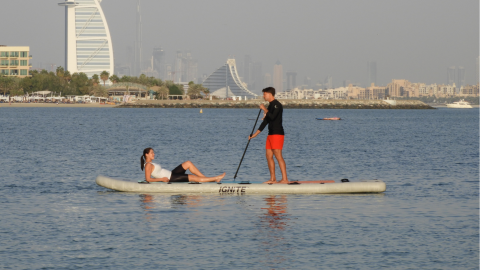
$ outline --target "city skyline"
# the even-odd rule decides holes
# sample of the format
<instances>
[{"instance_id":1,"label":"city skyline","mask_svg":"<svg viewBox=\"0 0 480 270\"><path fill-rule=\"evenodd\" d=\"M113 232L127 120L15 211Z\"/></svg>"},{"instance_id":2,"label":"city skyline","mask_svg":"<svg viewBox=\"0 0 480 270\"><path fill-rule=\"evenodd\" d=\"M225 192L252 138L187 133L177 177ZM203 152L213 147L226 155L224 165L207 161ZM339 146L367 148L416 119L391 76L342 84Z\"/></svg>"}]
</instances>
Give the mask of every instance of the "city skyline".
<instances>
[{"instance_id":1,"label":"city skyline","mask_svg":"<svg viewBox=\"0 0 480 270\"><path fill-rule=\"evenodd\" d=\"M149 62L154 48L160 44L163 49L166 62L172 62L175 52L189 50L198 60L198 74L210 74L231 54L239 61L246 55L251 55L254 61L263 64L263 74L272 72L270 67L279 59L285 70L295 70L300 78L311 77L313 83L321 81L328 75L332 76L335 86L346 80L366 84L365 63L375 58L377 66L377 85L387 85L391 79L405 79L430 83L445 83L445 69L451 66L464 66L465 84L474 84L477 76L476 60L478 56L478 1L453 2L423 1L413 4L391 1L373 1L335 3L323 1L306 1L301 5L288 2L282 5L271 5L271 1L262 2L255 11L248 9L254 2L248 1L233 4L238 14L227 13L228 8L219 1L192 2L187 5L168 1L164 6L152 0L143 0L141 4L142 40L143 62ZM35 57L32 61L34 66L64 65L63 29L64 12L55 7L58 1L45 0L40 3L30 0L29 9L22 9L31 20L41 20L41 24L18 24L15 29L5 29L3 43L10 46L29 45ZM116 62L124 64L128 61L125 51L128 47L135 47L137 1L105 0L100 3L110 26ZM277 14L304 14L307 19L302 22L281 19ZM21 6L16 0L2 4L5 9L14 10ZM252 20L239 24L242 12L252 15ZM6 24L13 15L5 14L0 21ZM35 33L48 29L41 40ZM344 24L336 19L340 16L348 18ZM215 24L220 19L225 19L226 25ZM244 40L237 38L238 34L248 37ZM51 14L46 18L38 16L46 13ZM303 37L308 37L306 41L298 41ZM454 17L463 18L460 20L450 20ZM433 6L437 12L429 12ZM182 20L175 19L181 13ZM169 12L158 13L166 8ZM431 43L440 38L442 42ZM294 38L288 33L297 33ZM18 35L18 29L22 30L22 35ZM229 32L224 29L237 29Z\"/></svg>"}]
</instances>

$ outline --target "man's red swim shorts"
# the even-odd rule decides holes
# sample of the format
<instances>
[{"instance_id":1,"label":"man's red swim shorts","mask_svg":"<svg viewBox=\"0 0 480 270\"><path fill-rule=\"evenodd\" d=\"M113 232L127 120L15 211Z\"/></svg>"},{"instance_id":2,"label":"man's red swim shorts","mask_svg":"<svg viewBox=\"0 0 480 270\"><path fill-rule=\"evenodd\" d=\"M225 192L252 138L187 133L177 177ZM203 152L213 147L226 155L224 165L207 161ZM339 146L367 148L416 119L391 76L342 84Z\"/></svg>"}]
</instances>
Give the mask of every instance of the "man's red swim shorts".
<instances>
[{"instance_id":1,"label":"man's red swim shorts","mask_svg":"<svg viewBox=\"0 0 480 270\"><path fill-rule=\"evenodd\" d=\"M284 139L284 135L268 135L267 138L266 145L266 149L283 149Z\"/></svg>"}]
</instances>

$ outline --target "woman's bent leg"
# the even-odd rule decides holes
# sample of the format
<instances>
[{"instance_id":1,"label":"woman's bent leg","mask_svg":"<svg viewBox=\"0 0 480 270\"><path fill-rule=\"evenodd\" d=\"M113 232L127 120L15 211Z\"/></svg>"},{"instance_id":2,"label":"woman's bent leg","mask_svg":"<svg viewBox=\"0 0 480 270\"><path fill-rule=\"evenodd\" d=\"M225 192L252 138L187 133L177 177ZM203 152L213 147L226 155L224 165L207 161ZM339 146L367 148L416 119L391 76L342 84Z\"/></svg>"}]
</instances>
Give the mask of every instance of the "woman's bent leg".
<instances>
[{"instance_id":1,"label":"woman's bent leg","mask_svg":"<svg viewBox=\"0 0 480 270\"><path fill-rule=\"evenodd\" d=\"M190 182L220 182L222 178L223 179L226 174L227 173L223 173L223 174L213 177L208 177L202 176L204 177L193 175L188 175L188 178Z\"/></svg>"},{"instance_id":2,"label":"woman's bent leg","mask_svg":"<svg viewBox=\"0 0 480 270\"><path fill-rule=\"evenodd\" d=\"M182 167L186 170L190 170L191 173L197 176L201 177L205 177L194 164L190 161L187 161L182 163Z\"/></svg>"}]
</instances>

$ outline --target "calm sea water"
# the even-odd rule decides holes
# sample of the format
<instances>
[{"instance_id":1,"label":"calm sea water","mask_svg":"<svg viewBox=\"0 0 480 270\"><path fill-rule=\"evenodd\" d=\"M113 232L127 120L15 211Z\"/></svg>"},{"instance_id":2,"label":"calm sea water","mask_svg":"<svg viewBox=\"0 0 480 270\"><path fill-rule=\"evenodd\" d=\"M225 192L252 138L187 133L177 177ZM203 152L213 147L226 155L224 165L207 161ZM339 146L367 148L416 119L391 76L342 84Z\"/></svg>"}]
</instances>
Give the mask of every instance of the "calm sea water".
<instances>
[{"instance_id":1,"label":"calm sea water","mask_svg":"<svg viewBox=\"0 0 480 270\"><path fill-rule=\"evenodd\" d=\"M134 181L144 178L138 164L143 148L152 147L156 150L156 161L171 169L186 160L192 160L206 176L227 173L224 183L232 180L252 128L258 109L205 109L201 115L197 109L158 109L0 108L0 217L0 269L230 269L241 268L264 269L479 269L479 110L444 109L432 110L284 110L286 137L284 153L290 180L321 179L383 179L388 185L384 194L360 195L187 195L130 194L110 191L95 185L95 177L100 174ZM237 180L265 181L269 176L264 155L265 132L251 142ZM343 117L343 121L316 121L315 117L336 117Z\"/></svg>"}]
</instances>

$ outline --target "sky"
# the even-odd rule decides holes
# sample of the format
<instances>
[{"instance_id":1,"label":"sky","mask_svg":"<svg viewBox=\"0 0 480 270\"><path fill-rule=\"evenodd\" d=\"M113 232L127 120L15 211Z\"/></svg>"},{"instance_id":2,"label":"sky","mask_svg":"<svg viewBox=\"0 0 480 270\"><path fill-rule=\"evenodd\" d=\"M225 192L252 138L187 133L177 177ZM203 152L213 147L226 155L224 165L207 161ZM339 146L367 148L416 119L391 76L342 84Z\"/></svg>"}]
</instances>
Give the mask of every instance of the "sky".
<instances>
[{"instance_id":1,"label":"sky","mask_svg":"<svg viewBox=\"0 0 480 270\"><path fill-rule=\"evenodd\" d=\"M143 55L149 57L154 46L163 46L168 62L173 62L174 53L178 50L190 50L199 64L199 74L209 75L233 56L237 61L242 62L245 55L251 55L253 61L262 63L264 73L272 73L274 64L278 61L282 63L284 72L293 70L298 73L297 82L303 82L304 76L309 76L315 82L324 80L326 76L331 75L335 86L342 86L344 80L365 84L367 80L367 61L377 61L377 85L386 85L393 79L406 79L412 82L447 83L447 67L452 66L464 66L467 84L474 84L476 80L476 60L479 55L479 0L360 0L244 0L240 1L222 0L141 0L141 10L143 26ZM50 65L64 65L65 21L65 9L56 4L62 0L17 0L2 2L0 44L12 46L30 46L33 66L45 68ZM127 46L133 46L135 37L136 0L103 0L101 4L111 32L114 54L116 63L126 63Z\"/></svg>"}]
</instances>

